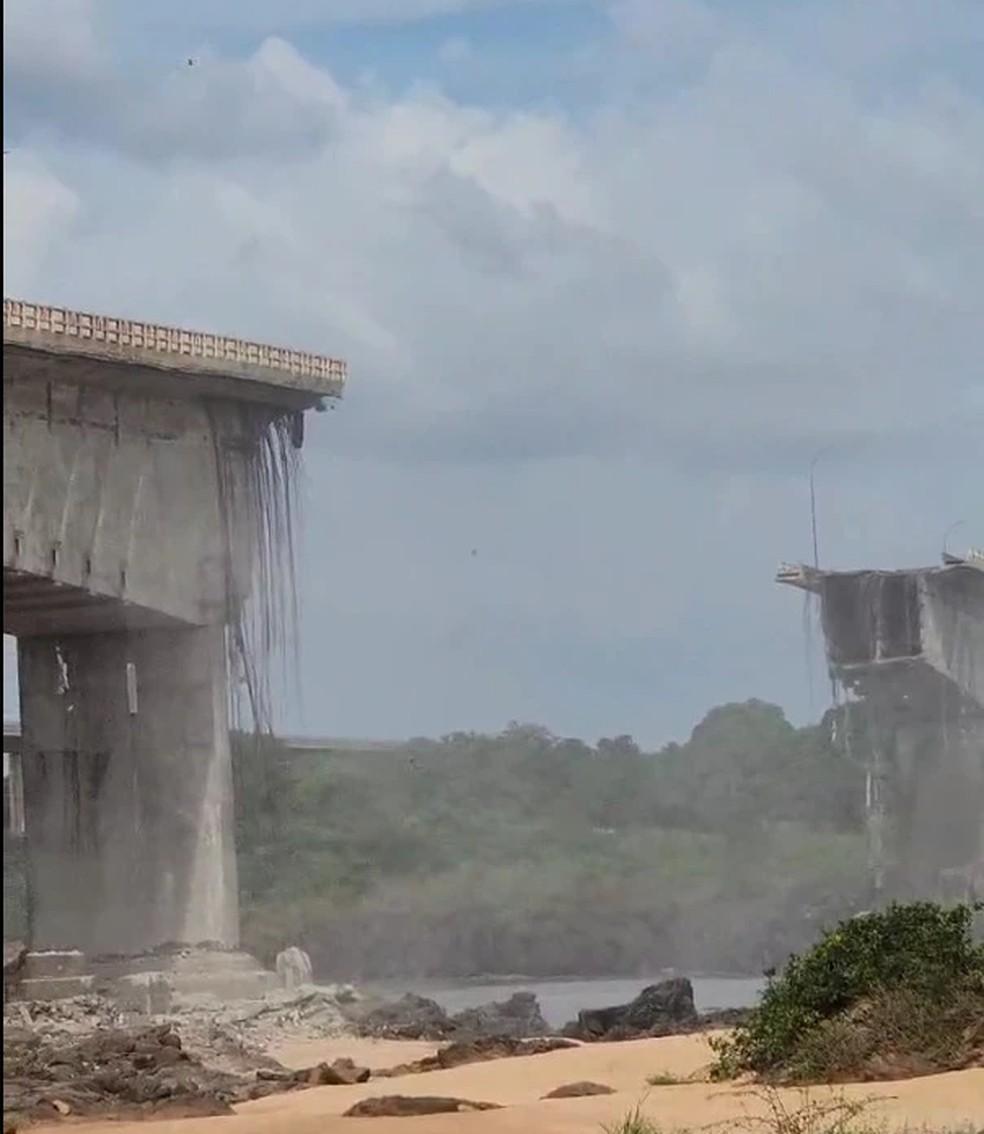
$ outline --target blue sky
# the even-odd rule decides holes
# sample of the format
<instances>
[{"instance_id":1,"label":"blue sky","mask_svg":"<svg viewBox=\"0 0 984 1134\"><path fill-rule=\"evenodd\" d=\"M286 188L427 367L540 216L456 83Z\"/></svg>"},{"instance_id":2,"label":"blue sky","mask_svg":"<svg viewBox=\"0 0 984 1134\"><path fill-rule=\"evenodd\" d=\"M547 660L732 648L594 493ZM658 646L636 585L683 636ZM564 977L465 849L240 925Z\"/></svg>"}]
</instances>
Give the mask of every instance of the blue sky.
<instances>
[{"instance_id":1,"label":"blue sky","mask_svg":"<svg viewBox=\"0 0 984 1134\"><path fill-rule=\"evenodd\" d=\"M801 599L771 583L778 560L810 556L807 468L817 450L822 558L832 566L933 563L948 525L967 520L953 539L982 545L984 221L983 5L973 0L803 0L615 0L500 3L477 0L203 0L141 6L119 0L9 0L5 19L5 293L284 342L346 356L352 384L338 412L312 420L306 452L306 530L301 569L303 682L284 710L292 730L399 737L528 720L589 738L628 731L649 745L684 735L711 704L755 695L780 702L797 721L820 714L825 694L815 666L812 701Z\"/></svg>"},{"instance_id":2,"label":"blue sky","mask_svg":"<svg viewBox=\"0 0 984 1134\"><path fill-rule=\"evenodd\" d=\"M591 79L591 64L600 46L611 36L611 24L597 4L548 2L496 5L463 12L448 11L425 19L405 21L303 21L289 38L346 86L374 80L396 95L421 82L437 83L454 99L517 106L545 100L584 105L584 79ZM221 44L225 51L249 53L263 34L284 33L276 11L240 28L229 27L228 8L224 17L206 18L192 34L164 17L161 36L145 48L148 59L160 64L197 51L201 45Z\"/></svg>"}]
</instances>

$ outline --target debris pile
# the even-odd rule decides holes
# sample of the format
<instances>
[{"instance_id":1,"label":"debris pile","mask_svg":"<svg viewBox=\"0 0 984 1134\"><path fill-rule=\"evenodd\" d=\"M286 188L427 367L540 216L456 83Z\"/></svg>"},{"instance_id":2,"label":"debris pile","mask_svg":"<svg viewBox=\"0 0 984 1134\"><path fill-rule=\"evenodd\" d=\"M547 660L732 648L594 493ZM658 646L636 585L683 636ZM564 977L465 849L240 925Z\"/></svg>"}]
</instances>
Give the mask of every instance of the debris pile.
<instances>
[{"instance_id":1,"label":"debris pile","mask_svg":"<svg viewBox=\"0 0 984 1134\"><path fill-rule=\"evenodd\" d=\"M357 993L346 987L309 987L297 991L269 993L261 1000L241 1002L225 1006L202 1000L177 1002L170 1018L179 1030L187 1046L211 1066L221 1066L231 1070L259 1066L265 1050L287 1040L334 1038L352 1033L349 1015L358 1001Z\"/></svg>"},{"instance_id":2,"label":"debris pile","mask_svg":"<svg viewBox=\"0 0 984 1134\"><path fill-rule=\"evenodd\" d=\"M39 1121L71 1116L124 1118L205 1116L231 1113L233 1104L281 1092L328 1085L351 1085L368 1081L371 1072L346 1058L296 1071L287 1068L257 1049L215 1051L215 1038L208 1063L186 1047L172 1022L132 1029L111 1024L79 1033L102 1006L72 1004L73 1014L64 1003L52 1004L44 1025L35 1029L4 1023L4 1113L15 1128L20 1121ZM222 1061L236 1069L222 1069Z\"/></svg>"},{"instance_id":3,"label":"debris pile","mask_svg":"<svg viewBox=\"0 0 984 1134\"><path fill-rule=\"evenodd\" d=\"M141 1117L148 1114L187 1115L214 1115L230 1113L232 1102L248 1097L248 1090L239 1077L207 1068L183 1049L181 1039L169 1024L136 1030L118 1029L97 1032L82 1038L4 1029L4 1116L16 1121L104 1115Z\"/></svg>"}]
</instances>

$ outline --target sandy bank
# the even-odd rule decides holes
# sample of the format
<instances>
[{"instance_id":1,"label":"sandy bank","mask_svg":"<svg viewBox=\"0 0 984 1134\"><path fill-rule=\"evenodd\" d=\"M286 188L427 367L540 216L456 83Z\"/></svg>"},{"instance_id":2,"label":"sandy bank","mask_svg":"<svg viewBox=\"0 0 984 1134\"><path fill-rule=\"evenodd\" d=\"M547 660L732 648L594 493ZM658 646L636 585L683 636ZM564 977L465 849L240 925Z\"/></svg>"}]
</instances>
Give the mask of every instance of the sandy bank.
<instances>
[{"instance_id":1,"label":"sandy bank","mask_svg":"<svg viewBox=\"0 0 984 1134\"><path fill-rule=\"evenodd\" d=\"M397 1079L382 1080L355 1087L325 1087L294 1094L274 1096L241 1106L233 1117L132 1124L102 1123L86 1126L90 1134L276 1134L337 1134L361 1130L375 1134L533 1134L599 1134L601 1124L615 1119L638 1102L667 1131L736 1119L762 1111L756 1100L743 1089L697 1081L679 1085L648 1088L645 1080L656 1072L698 1078L711 1057L705 1036L683 1036L616 1044L595 1045L528 1058L504 1060ZM845 1097L874 1099L869 1116L891 1128L906 1125L939 1129L975 1123L984 1126L984 1069L893 1083L853 1085L842 1090ZM403 1119L356 1120L341 1117L342 1112L363 1097L397 1093L417 1095L447 1095L502 1104L507 1109L479 1114ZM297 1066L345 1054L376 1068L415 1058L434 1049L425 1044L335 1040L291 1045L275 1054ZM544 1093L562 1084L587 1078L616 1088L617 1095L570 1100L542 1101ZM816 1089L816 1097L833 1092ZM797 1092L787 1092L794 1104Z\"/></svg>"}]
</instances>

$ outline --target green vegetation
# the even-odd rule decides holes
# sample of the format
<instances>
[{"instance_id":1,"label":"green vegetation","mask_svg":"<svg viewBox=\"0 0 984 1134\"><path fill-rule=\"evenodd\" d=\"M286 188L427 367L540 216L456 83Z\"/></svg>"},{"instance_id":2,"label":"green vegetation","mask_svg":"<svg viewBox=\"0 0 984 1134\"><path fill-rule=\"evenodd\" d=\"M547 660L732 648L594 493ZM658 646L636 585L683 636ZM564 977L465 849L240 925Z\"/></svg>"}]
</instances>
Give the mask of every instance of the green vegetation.
<instances>
[{"instance_id":1,"label":"green vegetation","mask_svg":"<svg viewBox=\"0 0 984 1134\"><path fill-rule=\"evenodd\" d=\"M637 1106L613 1125L602 1126L603 1134L663 1134L663 1128L651 1120L642 1112L641 1107Z\"/></svg>"},{"instance_id":2,"label":"green vegetation","mask_svg":"<svg viewBox=\"0 0 984 1134\"><path fill-rule=\"evenodd\" d=\"M686 1081L671 1073L667 1072L656 1072L647 1077L647 1084L652 1087L678 1085Z\"/></svg>"},{"instance_id":3,"label":"green vegetation","mask_svg":"<svg viewBox=\"0 0 984 1134\"><path fill-rule=\"evenodd\" d=\"M870 1100L839 1097L814 1098L809 1091L801 1091L791 1100L772 1088L767 1087L747 1093L759 1102L765 1113L760 1115L746 1115L731 1127L746 1131L762 1130L769 1134L875 1134L874 1129L867 1123L858 1126L858 1120L870 1106Z\"/></svg>"},{"instance_id":4,"label":"green vegetation","mask_svg":"<svg viewBox=\"0 0 984 1134\"><path fill-rule=\"evenodd\" d=\"M306 946L321 974L354 979L520 972L531 975L647 974L671 964L688 970L758 972L814 940L819 928L854 908L864 875L859 806L864 794L860 772L829 743L831 721L796 730L775 706L754 701L712 709L687 741L647 754L626 735L589 745L532 726L512 725L500 735L455 734L438 741L417 740L387 752L289 753L276 744L242 739L236 745L237 828L246 945L266 958L291 941Z\"/></svg>"},{"instance_id":5,"label":"green vegetation","mask_svg":"<svg viewBox=\"0 0 984 1134\"><path fill-rule=\"evenodd\" d=\"M850 1099L843 1096L815 1095L807 1089L794 1093L782 1093L771 1087L766 1086L740 1093L742 1098L756 1102L755 1113L746 1112L740 1116L699 1128L704 1131L743 1132L763 1132L767 1134L888 1134L890 1128L900 1134L981 1134L974 1127L931 1131L924 1127L916 1128L908 1127L901 1131L865 1117L873 1103L873 1099ZM645 1115L640 1103L614 1124L601 1127L603 1134L697 1134L690 1130L667 1130Z\"/></svg>"},{"instance_id":6,"label":"green vegetation","mask_svg":"<svg viewBox=\"0 0 984 1134\"><path fill-rule=\"evenodd\" d=\"M713 1041L718 1055L714 1076L726 1079L747 1072L787 1081L828 1081L847 1076L939 1071L963 1066L984 1055L984 946L974 943L972 932L975 909L965 904L947 908L931 903L893 904L883 911L846 920L830 931L806 955L791 957L781 975L771 980L756 1011L730 1038Z\"/></svg>"}]
</instances>

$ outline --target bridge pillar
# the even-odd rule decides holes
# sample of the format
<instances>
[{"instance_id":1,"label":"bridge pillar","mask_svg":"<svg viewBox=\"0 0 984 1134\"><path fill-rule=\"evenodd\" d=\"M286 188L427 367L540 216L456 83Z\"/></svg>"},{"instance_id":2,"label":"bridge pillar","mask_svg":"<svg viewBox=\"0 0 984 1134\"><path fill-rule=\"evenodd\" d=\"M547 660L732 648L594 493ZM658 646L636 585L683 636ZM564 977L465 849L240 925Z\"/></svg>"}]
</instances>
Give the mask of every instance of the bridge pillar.
<instances>
[{"instance_id":1,"label":"bridge pillar","mask_svg":"<svg viewBox=\"0 0 984 1134\"><path fill-rule=\"evenodd\" d=\"M77 948L91 955L140 953L166 943L237 945L238 921L224 632L221 626L20 638L18 642L21 708L23 788L30 898L31 941L35 949Z\"/></svg>"}]
</instances>

